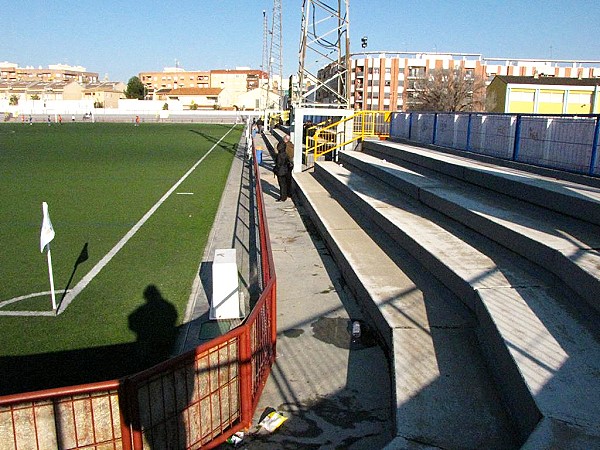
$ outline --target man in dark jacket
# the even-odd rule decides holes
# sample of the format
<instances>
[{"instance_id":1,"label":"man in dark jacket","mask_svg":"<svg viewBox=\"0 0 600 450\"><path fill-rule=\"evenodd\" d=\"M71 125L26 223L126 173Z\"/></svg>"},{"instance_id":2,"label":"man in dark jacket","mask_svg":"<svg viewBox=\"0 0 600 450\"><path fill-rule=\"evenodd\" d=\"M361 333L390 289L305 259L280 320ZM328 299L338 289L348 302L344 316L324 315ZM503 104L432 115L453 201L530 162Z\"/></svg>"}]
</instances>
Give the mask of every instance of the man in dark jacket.
<instances>
[{"instance_id":1,"label":"man in dark jacket","mask_svg":"<svg viewBox=\"0 0 600 450\"><path fill-rule=\"evenodd\" d=\"M280 198L276 201L286 201L289 194L291 183L291 172L293 165L286 151L286 144L290 137L286 135L283 140L277 145L277 154L275 160L275 164L273 169L274 173L277 177L280 190Z\"/></svg>"}]
</instances>

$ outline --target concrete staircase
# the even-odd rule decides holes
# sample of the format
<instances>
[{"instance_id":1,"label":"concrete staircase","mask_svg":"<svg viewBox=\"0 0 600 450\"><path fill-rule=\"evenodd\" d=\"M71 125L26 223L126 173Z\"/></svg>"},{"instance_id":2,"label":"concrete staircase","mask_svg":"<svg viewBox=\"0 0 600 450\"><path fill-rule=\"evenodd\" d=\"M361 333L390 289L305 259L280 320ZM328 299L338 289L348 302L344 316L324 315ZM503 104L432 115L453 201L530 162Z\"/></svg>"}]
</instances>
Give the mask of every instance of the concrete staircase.
<instances>
[{"instance_id":1,"label":"concrete staircase","mask_svg":"<svg viewBox=\"0 0 600 450\"><path fill-rule=\"evenodd\" d=\"M396 417L396 438L388 448L600 448L600 253L600 187L568 182L403 144L366 141L361 152L341 153L339 163L317 162L313 172L294 174L296 193L322 235L344 275L387 348L393 380Z\"/></svg>"}]
</instances>

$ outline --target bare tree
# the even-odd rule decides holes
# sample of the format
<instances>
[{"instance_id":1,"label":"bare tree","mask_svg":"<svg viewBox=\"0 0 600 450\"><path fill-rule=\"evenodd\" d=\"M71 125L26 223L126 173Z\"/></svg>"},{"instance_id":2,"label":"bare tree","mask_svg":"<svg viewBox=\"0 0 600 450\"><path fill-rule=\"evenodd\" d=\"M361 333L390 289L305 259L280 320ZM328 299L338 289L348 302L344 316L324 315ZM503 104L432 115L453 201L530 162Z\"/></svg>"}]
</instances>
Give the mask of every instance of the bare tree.
<instances>
[{"instance_id":1,"label":"bare tree","mask_svg":"<svg viewBox=\"0 0 600 450\"><path fill-rule=\"evenodd\" d=\"M459 111L482 111L485 107L485 98L486 84L484 79L462 68L455 69L438 69L430 71L427 77L415 82L415 101L411 108L415 110L452 112Z\"/></svg>"}]
</instances>

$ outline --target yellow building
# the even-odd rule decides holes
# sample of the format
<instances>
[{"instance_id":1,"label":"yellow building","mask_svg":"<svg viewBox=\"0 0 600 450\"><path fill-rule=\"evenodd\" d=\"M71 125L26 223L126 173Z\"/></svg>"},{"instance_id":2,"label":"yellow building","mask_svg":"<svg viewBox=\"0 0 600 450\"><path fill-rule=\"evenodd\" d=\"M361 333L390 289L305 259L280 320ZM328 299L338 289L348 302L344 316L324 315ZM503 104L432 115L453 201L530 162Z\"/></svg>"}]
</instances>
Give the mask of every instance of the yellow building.
<instances>
[{"instance_id":1,"label":"yellow building","mask_svg":"<svg viewBox=\"0 0 600 450\"><path fill-rule=\"evenodd\" d=\"M124 90L125 91L127 87L123 82L112 82L107 81L103 82L90 83L86 84L82 92L82 99L89 99L93 100L96 107L111 108L118 108L119 99L125 98Z\"/></svg>"},{"instance_id":2,"label":"yellow building","mask_svg":"<svg viewBox=\"0 0 600 450\"><path fill-rule=\"evenodd\" d=\"M563 114L591 114L600 113L600 78L589 78L585 79L549 77L503 76L496 76L489 85L487 89L487 108L488 112L511 113Z\"/></svg>"}]
</instances>

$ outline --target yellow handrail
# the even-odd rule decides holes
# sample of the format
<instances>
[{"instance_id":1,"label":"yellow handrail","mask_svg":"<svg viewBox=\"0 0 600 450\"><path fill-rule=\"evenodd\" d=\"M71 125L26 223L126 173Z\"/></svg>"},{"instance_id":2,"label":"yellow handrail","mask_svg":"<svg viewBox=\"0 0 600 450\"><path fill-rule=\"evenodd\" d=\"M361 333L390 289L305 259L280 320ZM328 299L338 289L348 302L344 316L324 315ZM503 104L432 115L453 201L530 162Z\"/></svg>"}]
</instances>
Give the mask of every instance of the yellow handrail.
<instances>
[{"instance_id":1,"label":"yellow handrail","mask_svg":"<svg viewBox=\"0 0 600 450\"><path fill-rule=\"evenodd\" d=\"M314 153L314 160L328 153L330 153L353 142L366 137L389 137L389 132L391 111L357 111L354 115L324 126L319 125L313 136L306 136L306 153ZM337 131L340 124L344 124L353 119L353 129L352 136L347 139L344 127L341 131Z\"/></svg>"}]
</instances>

